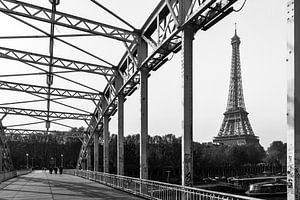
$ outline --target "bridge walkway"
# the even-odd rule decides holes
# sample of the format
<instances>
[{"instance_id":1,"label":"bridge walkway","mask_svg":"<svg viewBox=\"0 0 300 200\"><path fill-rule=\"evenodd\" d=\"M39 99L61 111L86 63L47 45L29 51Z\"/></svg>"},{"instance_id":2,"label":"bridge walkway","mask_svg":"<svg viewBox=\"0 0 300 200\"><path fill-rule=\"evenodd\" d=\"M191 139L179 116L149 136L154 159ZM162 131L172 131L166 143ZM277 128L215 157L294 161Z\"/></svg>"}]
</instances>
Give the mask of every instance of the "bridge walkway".
<instances>
[{"instance_id":1,"label":"bridge walkway","mask_svg":"<svg viewBox=\"0 0 300 200\"><path fill-rule=\"evenodd\" d=\"M66 200L70 199L75 200L113 200L117 199L128 200L137 200L141 199L130 194L108 187L104 185L75 176L63 174L62 175L56 174L49 174L48 171L33 171L32 173L14 178L4 182L0 184L0 200L62 200Z\"/></svg>"}]
</instances>

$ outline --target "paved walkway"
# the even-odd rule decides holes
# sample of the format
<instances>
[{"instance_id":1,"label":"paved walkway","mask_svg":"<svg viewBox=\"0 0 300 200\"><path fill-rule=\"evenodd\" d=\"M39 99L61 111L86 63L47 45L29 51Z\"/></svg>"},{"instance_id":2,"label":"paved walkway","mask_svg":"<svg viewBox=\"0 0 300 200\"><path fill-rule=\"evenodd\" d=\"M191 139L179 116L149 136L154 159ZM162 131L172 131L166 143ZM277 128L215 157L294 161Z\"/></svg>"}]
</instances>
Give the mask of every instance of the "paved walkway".
<instances>
[{"instance_id":1,"label":"paved walkway","mask_svg":"<svg viewBox=\"0 0 300 200\"><path fill-rule=\"evenodd\" d=\"M113 200L117 199L128 200L137 200L142 198L136 197L121 191L113 189L109 187L84 179L75 176L69 175L49 174L48 172L40 171L35 171L31 173L7 181L0 184L0 200L25 200L23 199L32 200L73 200Z\"/></svg>"}]
</instances>

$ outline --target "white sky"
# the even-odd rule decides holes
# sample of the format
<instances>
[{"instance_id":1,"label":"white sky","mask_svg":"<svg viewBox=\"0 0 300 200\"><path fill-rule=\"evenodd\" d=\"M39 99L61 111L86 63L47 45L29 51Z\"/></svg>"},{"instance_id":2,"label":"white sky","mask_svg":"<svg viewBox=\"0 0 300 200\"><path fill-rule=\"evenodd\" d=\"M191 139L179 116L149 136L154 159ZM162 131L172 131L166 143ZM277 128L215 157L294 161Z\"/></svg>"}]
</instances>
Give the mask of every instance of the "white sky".
<instances>
[{"instance_id":1,"label":"white sky","mask_svg":"<svg viewBox=\"0 0 300 200\"><path fill-rule=\"evenodd\" d=\"M200 142L209 142L218 132L221 125L226 107L228 94L231 58L231 47L230 40L234 33L234 22L238 24L238 34L242 40L240 48L244 95L246 107L249 119L255 134L259 136L262 146L267 147L274 140L286 141L286 67L285 62L286 44L285 21L285 2L270 0L248 0L242 10L238 13L233 13L217 24L206 32L200 31L195 35L194 48L194 140ZM151 75L149 79L149 135L162 135L172 133L178 136L182 134L181 125L181 59L180 52L173 56L172 60ZM125 1L97 0L139 29L159 1L155 0L149 1L129 0ZM66 39L66 41L75 43L79 46L116 65L126 50L121 42L97 37L92 39ZM108 15L89 1L61 0L58 10L109 24L113 24L125 28L130 29ZM132 96L128 97L125 106L125 135L139 133L139 91L136 91ZM48 54L49 39L38 39L30 40L1 40L1 46L8 47L40 53ZM11 19L4 14L0 12L0 23L6 29L1 29L0 35L37 35L41 34ZM55 56L64 57L102 64L97 59L85 56L59 42L55 42ZM19 63L0 59L0 63L2 67L0 74L38 72L38 71ZM102 78L75 73L64 76L76 79L98 90L103 90L105 80ZM5 91L1 91L0 103L25 99L31 97L30 95ZM0 78L2 80L38 84L39 80L45 86L45 76L21 78ZM60 102L74 103L75 107L83 108L93 112L93 104L77 101L64 101ZM31 120L12 116L4 119L4 125L15 124ZM62 85L74 88L74 85L55 77L53 87ZM37 5L49 7L49 0L28 0L26 1ZM110 129L111 133L117 133L117 114L111 120ZM49 24L31 21L49 32ZM56 27L56 34L69 33L67 29L60 27ZM46 103L39 103L38 109L46 109ZM26 128L44 129L44 124ZM86 125L79 122L69 122L73 126ZM52 125L54 130L67 129L60 126ZM235 6L237 10L243 2L239 1ZM60 106L52 105L54 109L61 110ZM79 90L87 90L80 86ZM32 107L29 103L26 107Z\"/></svg>"}]
</instances>

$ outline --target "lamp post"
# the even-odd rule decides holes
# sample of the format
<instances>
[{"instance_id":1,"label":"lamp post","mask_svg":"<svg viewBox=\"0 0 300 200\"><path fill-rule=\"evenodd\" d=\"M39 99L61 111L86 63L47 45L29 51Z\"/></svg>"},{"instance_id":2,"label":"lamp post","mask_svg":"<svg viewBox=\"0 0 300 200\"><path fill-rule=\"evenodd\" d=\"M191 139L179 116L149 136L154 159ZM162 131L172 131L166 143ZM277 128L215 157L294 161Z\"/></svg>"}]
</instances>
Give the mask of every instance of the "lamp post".
<instances>
[{"instance_id":1,"label":"lamp post","mask_svg":"<svg viewBox=\"0 0 300 200\"><path fill-rule=\"evenodd\" d=\"M63 167L63 154L61 154L61 167Z\"/></svg>"},{"instance_id":2,"label":"lamp post","mask_svg":"<svg viewBox=\"0 0 300 200\"><path fill-rule=\"evenodd\" d=\"M26 154L26 165L28 170L29 166L28 163L28 158L29 154L27 152Z\"/></svg>"}]
</instances>

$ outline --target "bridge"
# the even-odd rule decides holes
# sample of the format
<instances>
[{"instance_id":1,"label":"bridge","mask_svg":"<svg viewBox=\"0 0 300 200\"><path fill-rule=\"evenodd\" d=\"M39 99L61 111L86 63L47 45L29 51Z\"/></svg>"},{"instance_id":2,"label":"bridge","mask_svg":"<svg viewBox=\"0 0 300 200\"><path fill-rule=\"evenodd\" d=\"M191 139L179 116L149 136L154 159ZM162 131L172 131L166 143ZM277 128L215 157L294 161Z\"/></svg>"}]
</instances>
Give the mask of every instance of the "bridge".
<instances>
[{"instance_id":1,"label":"bridge","mask_svg":"<svg viewBox=\"0 0 300 200\"><path fill-rule=\"evenodd\" d=\"M209 191L208 190L186 187L164 183L116 175L99 172L80 170L69 170L62 174L50 174L46 171L39 170L10 179L0 185L1 190L0 191L1 199L227 199L236 200L240 199L251 200L257 200L257 198L248 197L228 194Z\"/></svg>"},{"instance_id":2,"label":"bridge","mask_svg":"<svg viewBox=\"0 0 300 200\"><path fill-rule=\"evenodd\" d=\"M82 132L67 137L79 137L82 143L76 167L70 174L89 179L142 197L151 198L158 192L158 199L166 199L173 195L178 199L195 195L217 199L242 199L247 197L234 197L228 194L217 194L211 191L199 191L193 187L193 90L193 39L198 30L207 31L225 17L234 12L233 6L239 0L161 0L139 30L96 0L90 0L91 5L102 10L117 22L115 26L108 22L99 22L99 19L93 19L68 13L75 7L79 10L75 3L70 5L58 0L50 0L50 4L35 5L31 3L11 0L0 0L0 12L10 20L17 21L22 32L0 37L1 41L9 42L14 41L14 48L1 46L0 55L5 65L14 66L15 61L21 65L13 74L1 75L0 89L16 96L7 96L7 102L0 105L1 120L0 169L9 177L14 176L7 136L16 139L29 134L54 134L65 135L65 131L57 131L58 127L72 128L75 124L83 122L87 128ZM152 73L157 73L164 64L169 61L169 56L181 52L182 88L182 147L181 186L170 185L148 180L147 142L148 134L148 80ZM288 12L288 70L288 111L287 115L288 127L288 199L298 199L300 192L299 162L300 142L299 129L300 119L297 115L300 111L297 103L299 98L299 72L298 68L299 56L297 51L299 23L299 2L288 0L287 4ZM140 175L139 179L124 176L124 102L138 89L140 100ZM117 175L109 174L109 161L110 157L108 149L109 129L109 120L116 115L118 120ZM88 43L93 44L95 35L108 47L117 46L111 53L113 58L119 58L118 64L114 64L99 56L98 51L82 48L78 43ZM33 180L30 176L41 176L40 178L51 182L45 173L32 173L18 178L22 183L28 177L28 181ZM103 172L99 172L99 142L103 142ZM29 42L26 46L18 46L19 39L41 39L39 44ZM45 129L32 128L27 130L27 126L45 124ZM91 148L94 144L94 167L91 166ZM14 119L15 124L5 124L5 119ZM29 30L34 30L41 35L26 34ZM31 47L38 47L39 51L31 52ZM130 183L134 183L134 189L130 186L124 187ZM27 66L31 69L23 71L23 66ZM76 50L76 53L70 53L68 49ZM19 100L25 93L27 98ZM69 48L60 46L62 43ZM70 182L74 181L75 177Z\"/></svg>"},{"instance_id":3,"label":"bridge","mask_svg":"<svg viewBox=\"0 0 300 200\"><path fill-rule=\"evenodd\" d=\"M64 174L62 175L51 175L43 171L33 171L35 172L26 175L20 176L17 178L10 179L0 186L1 189L0 192L1 199L72 199L137 199L142 199L129 194L95 182L88 180L82 180L82 178L77 177Z\"/></svg>"}]
</instances>

